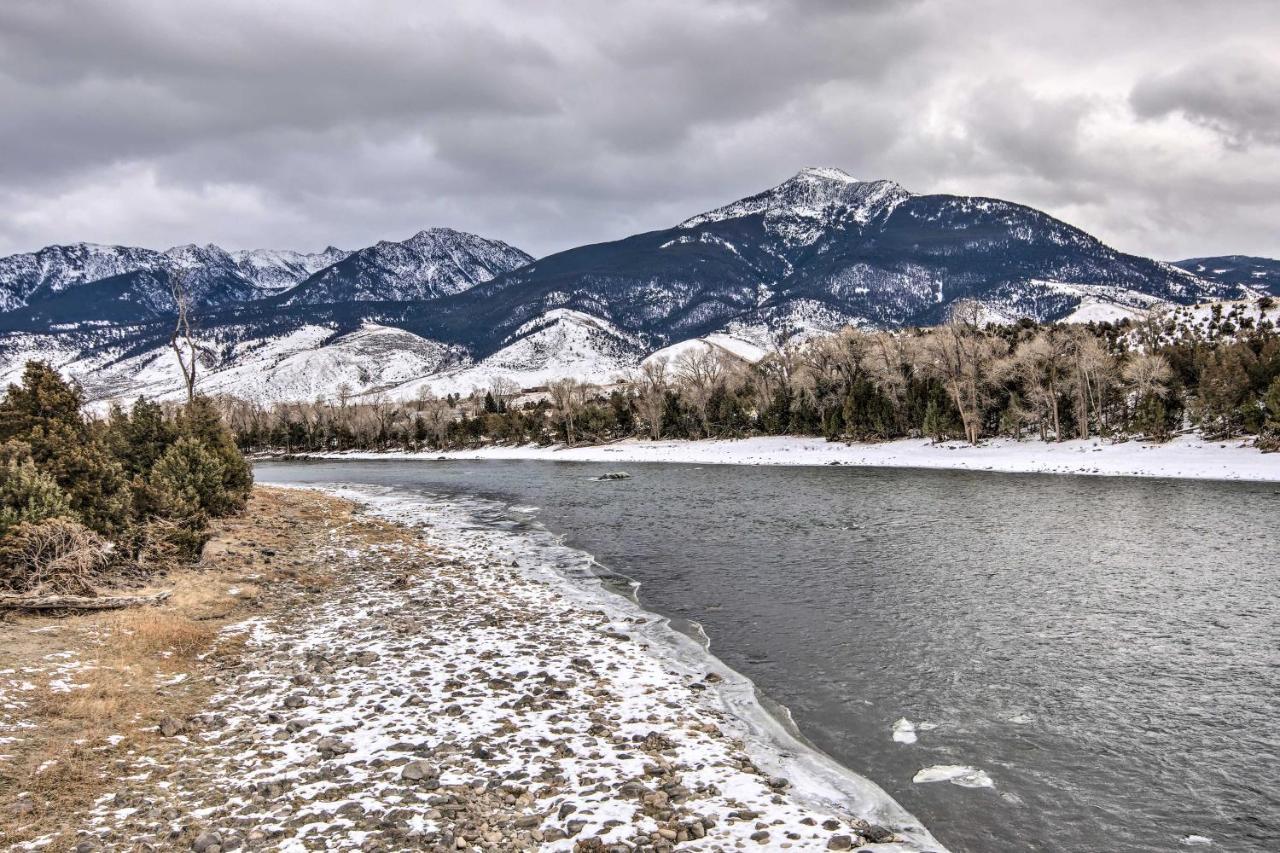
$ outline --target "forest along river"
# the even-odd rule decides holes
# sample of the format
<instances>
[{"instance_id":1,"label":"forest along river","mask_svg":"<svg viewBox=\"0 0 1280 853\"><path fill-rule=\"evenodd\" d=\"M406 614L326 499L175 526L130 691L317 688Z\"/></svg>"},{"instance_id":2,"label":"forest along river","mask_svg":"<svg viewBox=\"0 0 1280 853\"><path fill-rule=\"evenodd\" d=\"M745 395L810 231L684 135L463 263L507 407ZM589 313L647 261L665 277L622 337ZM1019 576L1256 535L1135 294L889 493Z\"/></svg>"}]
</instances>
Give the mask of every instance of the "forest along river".
<instances>
[{"instance_id":1,"label":"forest along river","mask_svg":"<svg viewBox=\"0 0 1280 853\"><path fill-rule=\"evenodd\" d=\"M808 741L889 792L955 853L1003 851L1155 851L1196 849L1274 853L1280 846L1280 489L1277 485L909 470L634 464L627 480L597 481L604 464L529 461L260 463L260 483L371 483L433 495L481 497L476 512L496 523L546 527L597 558L601 572L639 581L639 601L687 631L705 630L715 655L753 680L766 697L785 706Z\"/></svg>"}]
</instances>

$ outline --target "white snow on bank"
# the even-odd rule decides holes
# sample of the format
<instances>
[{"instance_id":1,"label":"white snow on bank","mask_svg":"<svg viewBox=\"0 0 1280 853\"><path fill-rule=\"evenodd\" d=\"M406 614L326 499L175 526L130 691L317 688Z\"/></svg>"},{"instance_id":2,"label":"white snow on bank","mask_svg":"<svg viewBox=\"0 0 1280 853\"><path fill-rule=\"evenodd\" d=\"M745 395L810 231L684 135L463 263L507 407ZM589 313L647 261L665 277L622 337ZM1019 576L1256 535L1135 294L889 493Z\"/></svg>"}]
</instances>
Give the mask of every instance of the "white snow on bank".
<instances>
[{"instance_id":1,"label":"white snow on bank","mask_svg":"<svg viewBox=\"0 0 1280 853\"><path fill-rule=\"evenodd\" d=\"M819 438L783 437L691 441L673 440L653 442L635 439L604 445L576 447L496 446L464 451L409 453L365 453L331 454L335 458L476 459L528 459L620 463L666 462L671 463L814 466L827 465L944 469L1017 473L1051 473L1108 476L1128 476L1218 480L1280 481L1280 454L1266 454L1239 441L1215 442L1196 436L1181 436L1163 445L1132 441L1116 444L1097 439L1049 443L1037 441L990 440L976 447L954 441L936 445L922 439L907 439L877 444L830 443Z\"/></svg>"},{"instance_id":2,"label":"white snow on bank","mask_svg":"<svg viewBox=\"0 0 1280 853\"><path fill-rule=\"evenodd\" d=\"M677 674L676 682L698 681L709 670L721 678L693 700L684 697L679 706L691 713L699 706L716 709L719 725L745 746L746 753L769 775L789 779L788 792L798 803L820 812L844 813L892 827L902 841L884 846L900 853L916 850L946 853L938 841L880 787L806 745L760 704L754 683L713 656L704 645L670 627L669 621L643 609L634 601L607 590L594 575L595 558L585 552L563 545L560 537L534 522L518 533L499 525L478 524L473 512L490 513L503 505L482 499L433 497L386 488L341 486L328 488L336 495L362 503L373 515L421 529L424 540L458 559L472 562L478 554L493 553L516 556L524 572L535 580L549 582L556 595L607 615L608 621L641 639L640 654L616 661L629 672L638 700L654 692L644 687L651 669ZM725 769L726 763L707 761L721 768L710 780L760 812L765 823L778 818L792 819L794 806L749 792L749 786ZM883 845L871 844L861 849L882 849Z\"/></svg>"}]
</instances>

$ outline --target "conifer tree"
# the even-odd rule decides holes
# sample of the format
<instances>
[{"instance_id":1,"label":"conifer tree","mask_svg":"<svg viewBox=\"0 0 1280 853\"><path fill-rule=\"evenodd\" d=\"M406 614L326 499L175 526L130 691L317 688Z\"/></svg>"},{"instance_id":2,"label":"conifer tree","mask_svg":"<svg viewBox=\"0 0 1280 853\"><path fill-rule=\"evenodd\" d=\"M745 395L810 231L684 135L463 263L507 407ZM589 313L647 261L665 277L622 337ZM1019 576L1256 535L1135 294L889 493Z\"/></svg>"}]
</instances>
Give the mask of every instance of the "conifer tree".
<instances>
[{"instance_id":1,"label":"conifer tree","mask_svg":"<svg viewBox=\"0 0 1280 853\"><path fill-rule=\"evenodd\" d=\"M207 397L197 396L181 413L177 420L177 431L179 435L192 438L201 443L218 462L221 478L221 494L218 500L210 502L206 509L214 516L227 515L242 509L247 501L252 488L253 479L251 467L240 452L232 434L227 428L213 404Z\"/></svg>"},{"instance_id":2,"label":"conifer tree","mask_svg":"<svg viewBox=\"0 0 1280 853\"><path fill-rule=\"evenodd\" d=\"M0 405L0 441L18 441L28 446L33 464L65 492L71 509L80 521L94 531L110 535L126 528L130 517L130 498L123 469L111 456L97 432L84 419L80 411L82 400L79 390L68 383L50 366L29 361L24 372L22 386L11 385Z\"/></svg>"},{"instance_id":3,"label":"conifer tree","mask_svg":"<svg viewBox=\"0 0 1280 853\"><path fill-rule=\"evenodd\" d=\"M35 523L57 517L71 518L71 508L67 496L52 477L37 469L27 446L12 441L0 449L0 453L4 458L0 465L0 536L16 525L23 523Z\"/></svg>"}]
</instances>

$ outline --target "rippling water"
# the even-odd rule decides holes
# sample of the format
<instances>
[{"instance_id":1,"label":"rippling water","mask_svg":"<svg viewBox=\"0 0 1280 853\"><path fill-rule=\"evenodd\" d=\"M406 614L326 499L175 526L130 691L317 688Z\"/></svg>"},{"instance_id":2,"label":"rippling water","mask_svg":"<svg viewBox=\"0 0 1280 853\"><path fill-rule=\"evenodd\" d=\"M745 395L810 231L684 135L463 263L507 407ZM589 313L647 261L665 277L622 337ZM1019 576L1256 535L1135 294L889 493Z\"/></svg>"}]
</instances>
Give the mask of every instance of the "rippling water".
<instances>
[{"instance_id":1,"label":"rippling water","mask_svg":"<svg viewBox=\"0 0 1280 853\"><path fill-rule=\"evenodd\" d=\"M583 462L381 462L272 463L256 468L260 482L370 482L446 494L474 494L525 507L512 515L540 522L596 556L603 568L641 581L640 601L655 611L703 625L715 653L787 708L812 743L886 789L957 853L1004 851L1160 851L1208 838L1213 846L1187 848L1272 853L1280 849L1280 490L1273 485L902 470L633 465L629 481L594 482L607 467ZM957 764L985 771L993 787L911 782L919 769ZM894 742L891 727L902 717L917 723L916 743Z\"/></svg>"}]
</instances>

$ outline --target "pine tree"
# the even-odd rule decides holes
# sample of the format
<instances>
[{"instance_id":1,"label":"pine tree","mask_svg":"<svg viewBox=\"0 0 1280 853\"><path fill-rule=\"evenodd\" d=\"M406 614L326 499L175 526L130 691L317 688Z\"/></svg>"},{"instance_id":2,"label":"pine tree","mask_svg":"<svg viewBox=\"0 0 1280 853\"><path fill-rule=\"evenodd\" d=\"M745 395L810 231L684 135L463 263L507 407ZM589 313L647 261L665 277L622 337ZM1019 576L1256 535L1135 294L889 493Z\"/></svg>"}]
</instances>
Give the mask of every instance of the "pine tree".
<instances>
[{"instance_id":1,"label":"pine tree","mask_svg":"<svg viewBox=\"0 0 1280 853\"><path fill-rule=\"evenodd\" d=\"M132 407L131 412L127 414L117 406L113 406L110 412L106 437L108 446L130 476L146 475L171 444L176 440L178 433L173 423L166 419L162 407L157 403L140 397Z\"/></svg>"},{"instance_id":2,"label":"pine tree","mask_svg":"<svg viewBox=\"0 0 1280 853\"><path fill-rule=\"evenodd\" d=\"M157 508L162 516L196 527L202 527L208 517L224 514L226 498L224 487L224 467L220 459L201 440L186 434L170 446L156 463L150 473L149 482L156 495Z\"/></svg>"},{"instance_id":3,"label":"pine tree","mask_svg":"<svg viewBox=\"0 0 1280 853\"><path fill-rule=\"evenodd\" d=\"M71 508L67 496L52 477L36 468L28 447L11 441L0 452L4 459L0 466L0 536L16 525L26 522L34 523L57 517L71 518Z\"/></svg>"},{"instance_id":4,"label":"pine tree","mask_svg":"<svg viewBox=\"0 0 1280 853\"><path fill-rule=\"evenodd\" d=\"M77 519L94 531L110 535L126 528L130 520L130 497L123 469L112 457L98 433L84 419L80 411L82 400L79 390L65 381L55 370L41 363L28 362L21 386L10 386L4 400L0 402L0 441L18 441L30 448L30 456L36 467L63 490Z\"/></svg>"},{"instance_id":5,"label":"pine tree","mask_svg":"<svg viewBox=\"0 0 1280 853\"><path fill-rule=\"evenodd\" d=\"M227 428L213 404L208 398L198 396L178 417L176 426L179 435L197 440L219 461L222 479L220 500L210 502L206 508L214 517L230 514L244 508L252 488L253 480L251 467L240 452L231 433Z\"/></svg>"}]
</instances>

